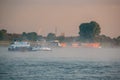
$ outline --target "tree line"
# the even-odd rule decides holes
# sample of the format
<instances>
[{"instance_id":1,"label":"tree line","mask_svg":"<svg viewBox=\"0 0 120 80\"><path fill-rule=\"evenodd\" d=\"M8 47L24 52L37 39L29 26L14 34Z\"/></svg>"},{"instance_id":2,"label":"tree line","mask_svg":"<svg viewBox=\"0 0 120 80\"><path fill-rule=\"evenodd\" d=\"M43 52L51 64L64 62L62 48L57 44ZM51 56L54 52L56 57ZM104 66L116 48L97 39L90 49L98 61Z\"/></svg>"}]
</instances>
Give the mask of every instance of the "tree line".
<instances>
[{"instance_id":1,"label":"tree line","mask_svg":"<svg viewBox=\"0 0 120 80\"><path fill-rule=\"evenodd\" d=\"M64 35L56 36L56 34L54 33L47 33L49 34L45 37L41 35L39 35L35 32L27 32L29 33L23 32L22 34L18 34L14 33L13 34L11 33L7 33L7 30L3 29L0 30L0 41L12 41L17 40L21 41L19 40L24 40L35 41L45 39L47 41L59 40L61 42L74 42L72 41L76 42L75 41L83 43L91 43L98 42L106 46L107 45L112 46L116 45L114 46L120 46L120 36L119 36L116 38L112 38L108 36L104 35L100 35L101 31L100 25L96 22L94 21L90 21L92 22L84 23L80 24L79 29L79 36L73 37L65 37Z\"/></svg>"},{"instance_id":2,"label":"tree line","mask_svg":"<svg viewBox=\"0 0 120 80\"><path fill-rule=\"evenodd\" d=\"M39 35L35 32L27 32L29 33L24 32L21 34L11 33L7 33L7 30L3 29L1 29L0 32L0 41L23 41L21 40L30 41L34 41L46 39L44 40L48 41L59 40L60 42L64 41L65 36L64 35L56 36L55 33L48 33L48 35L46 37L41 35Z\"/></svg>"}]
</instances>

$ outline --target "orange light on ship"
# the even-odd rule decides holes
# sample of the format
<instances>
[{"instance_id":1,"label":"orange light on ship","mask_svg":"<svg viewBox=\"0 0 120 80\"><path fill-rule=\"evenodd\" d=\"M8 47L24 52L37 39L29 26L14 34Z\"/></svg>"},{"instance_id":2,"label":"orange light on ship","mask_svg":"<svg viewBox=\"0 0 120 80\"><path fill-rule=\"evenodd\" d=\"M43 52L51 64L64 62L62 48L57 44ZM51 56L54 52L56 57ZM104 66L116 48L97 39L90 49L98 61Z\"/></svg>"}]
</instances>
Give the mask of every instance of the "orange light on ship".
<instances>
[{"instance_id":1,"label":"orange light on ship","mask_svg":"<svg viewBox=\"0 0 120 80\"><path fill-rule=\"evenodd\" d=\"M99 48L100 44L98 43L93 43L89 44L91 46L89 47Z\"/></svg>"},{"instance_id":2,"label":"orange light on ship","mask_svg":"<svg viewBox=\"0 0 120 80\"><path fill-rule=\"evenodd\" d=\"M66 43L60 43L61 47L66 47Z\"/></svg>"},{"instance_id":3,"label":"orange light on ship","mask_svg":"<svg viewBox=\"0 0 120 80\"><path fill-rule=\"evenodd\" d=\"M86 43L82 44L84 47L89 47L98 48L102 47L100 45L100 43Z\"/></svg>"},{"instance_id":4,"label":"orange light on ship","mask_svg":"<svg viewBox=\"0 0 120 80\"><path fill-rule=\"evenodd\" d=\"M72 47L78 48L79 47L80 47L78 43L72 43Z\"/></svg>"}]
</instances>

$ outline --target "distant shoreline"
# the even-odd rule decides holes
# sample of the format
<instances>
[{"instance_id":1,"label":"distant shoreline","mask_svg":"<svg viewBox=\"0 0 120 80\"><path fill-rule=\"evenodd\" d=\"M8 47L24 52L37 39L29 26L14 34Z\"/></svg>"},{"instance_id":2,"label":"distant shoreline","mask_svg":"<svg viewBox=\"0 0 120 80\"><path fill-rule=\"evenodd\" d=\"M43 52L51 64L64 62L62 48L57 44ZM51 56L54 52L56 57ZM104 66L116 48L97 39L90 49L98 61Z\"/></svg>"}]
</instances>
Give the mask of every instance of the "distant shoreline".
<instances>
[{"instance_id":1,"label":"distant shoreline","mask_svg":"<svg viewBox=\"0 0 120 80\"><path fill-rule=\"evenodd\" d=\"M10 45L11 41L0 41L0 46L6 46Z\"/></svg>"},{"instance_id":2,"label":"distant shoreline","mask_svg":"<svg viewBox=\"0 0 120 80\"><path fill-rule=\"evenodd\" d=\"M102 48L120 48L120 46L116 46L108 43L109 44L105 43L101 43ZM0 41L0 46L4 46L2 47L6 46L5 47L10 45L12 41ZM30 45L35 45L37 43L34 41L28 41L32 44Z\"/></svg>"}]
</instances>

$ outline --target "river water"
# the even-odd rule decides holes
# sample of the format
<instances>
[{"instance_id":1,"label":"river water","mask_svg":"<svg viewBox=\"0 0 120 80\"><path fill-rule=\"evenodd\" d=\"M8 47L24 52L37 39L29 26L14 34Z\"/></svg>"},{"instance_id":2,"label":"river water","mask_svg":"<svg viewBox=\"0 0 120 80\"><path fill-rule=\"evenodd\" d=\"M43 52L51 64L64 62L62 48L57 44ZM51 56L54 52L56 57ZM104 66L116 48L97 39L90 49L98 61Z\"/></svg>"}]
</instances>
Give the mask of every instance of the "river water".
<instances>
[{"instance_id":1,"label":"river water","mask_svg":"<svg viewBox=\"0 0 120 80\"><path fill-rule=\"evenodd\" d=\"M118 48L113 48L115 49L109 48L73 48L69 47L63 48L53 48L52 51L40 51L26 52L28 51L22 52L18 51L14 52L10 51L10 53L7 49L7 47L0 47L0 80L120 80L120 49Z\"/></svg>"}]
</instances>

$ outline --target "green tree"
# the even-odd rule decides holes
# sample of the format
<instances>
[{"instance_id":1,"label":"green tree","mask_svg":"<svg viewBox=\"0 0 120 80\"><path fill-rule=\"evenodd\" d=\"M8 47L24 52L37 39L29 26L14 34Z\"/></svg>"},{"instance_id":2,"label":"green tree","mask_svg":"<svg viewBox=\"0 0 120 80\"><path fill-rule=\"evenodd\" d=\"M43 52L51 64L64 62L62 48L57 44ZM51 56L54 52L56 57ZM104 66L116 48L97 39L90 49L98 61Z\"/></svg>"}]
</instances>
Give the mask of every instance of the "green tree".
<instances>
[{"instance_id":1,"label":"green tree","mask_svg":"<svg viewBox=\"0 0 120 80\"><path fill-rule=\"evenodd\" d=\"M120 37L119 35L116 39L116 45L120 46Z\"/></svg>"},{"instance_id":2,"label":"green tree","mask_svg":"<svg viewBox=\"0 0 120 80\"><path fill-rule=\"evenodd\" d=\"M31 33L27 33L27 39L29 40L36 41L38 36L37 37L37 33L35 32L29 32Z\"/></svg>"},{"instance_id":3,"label":"green tree","mask_svg":"<svg viewBox=\"0 0 120 80\"><path fill-rule=\"evenodd\" d=\"M0 40L3 40L3 33L4 32L0 31Z\"/></svg>"},{"instance_id":4,"label":"green tree","mask_svg":"<svg viewBox=\"0 0 120 80\"><path fill-rule=\"evenodd\" d=\"M79 27L80 33L79 31L80 39L81 41L86 42L93 42L95 37L99 35L100 33L100 29L101 29L98 23L94 21L89 22L91 23L82 23Z\"/></svg>"},{"instance_id":5,"label":"green tree","mask_svg":"<svg viewBox=\"0 0 120 80\"><path fill-rule=\"evenodd\" d=\"M47 41L51 41L56 39L56 35L53 33L49 33L47 36Z\"/></svg>"},{"instance_id":6,"label":"green tree","mask_svg":"<svg viewBox=\"0 0 120 80\"><path fill-rule=\"evenodd\" d=\"M5 40L7 37L7 30L3 29L1 30L0 31L0 40Z\"/></svg>"},{"instance_id":7,"label":"green tree","mask_svg":"<svg viewBox=\"0 0 120 80\"><path fill-rule=\"evenodd\" d=\"M57 39L58 40L61 42L64 42L65 38L65 36L61 35L62 36L58 36Z\"/></svg>"},{"instance_id":8,"label":"green tree","mask_svg":"<svg viewBox=\"0 0 120 80\"><path fill-rule=\"evenodd\" d=\"M22 34L22 40L27 40L27 34L28 33L24 32Z\"/></svg>"},{"instance_id":9,"label":"green tree","mask_svg":"<svg viewBox=\"0 0 120 80\"><path fill-rule=\"evenodd\" d=\"M117 40L120 41L120 36L119 37L118 35Z\"/></svg>"}]
</instances>

